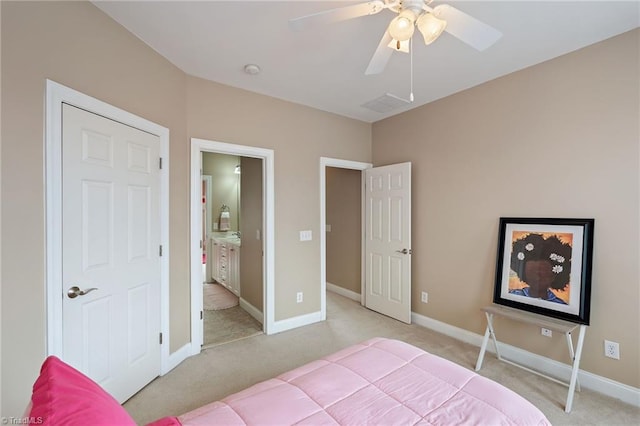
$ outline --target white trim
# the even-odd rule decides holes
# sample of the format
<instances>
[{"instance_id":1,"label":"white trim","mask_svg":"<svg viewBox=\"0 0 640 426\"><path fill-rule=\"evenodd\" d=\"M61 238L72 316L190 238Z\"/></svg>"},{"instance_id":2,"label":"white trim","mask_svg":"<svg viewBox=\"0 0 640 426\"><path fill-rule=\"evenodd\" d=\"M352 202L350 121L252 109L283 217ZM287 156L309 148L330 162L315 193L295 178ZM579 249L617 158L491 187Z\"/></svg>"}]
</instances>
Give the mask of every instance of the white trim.
<instances>
[{"instance_id":1,"label":"white trim","mask_svg":"<svg viewBox=\"0 0 640 426\"><path fill-rule=\"evenodd\" d=\"M428 317L412 312L411 317L413 323L423 327L427 328L469 344L480 347L483 339L483 336L477 334Z\"/></svg>"},{"instance_id":2,"label":"white trim","mask_svg":"<svg viewBox=\"0 0 640 426\"><path fill-rule=\"evenodd\" d=\"M321 157L320 160L320 257L320 281L321 311L320 309L321 320L326 320L326 225L326 168L331 167L356 170L362 171L373 167L372 163L368 163L346 160L325 157ZM362 221L361 236L362 240L361 271L361 288L360 303L364 306L364 301L365 273L364 269L365 265L364 252L365 225L364 216L365 212L364 199L364 181L364 174L362 177L361 205Z\"/></svg>"},{"instance_id":3,"label":"white trim","mask_svg":"<svg viewBox=\"0 0 640 426\"><path fill-rule=\"evenodd\" d=\"M177 350L175 352L171 353L166 363L167 371L169 371L176 367L186 359L190 357L192 353L191 343L187 343Z\"/></svg>"},{"instance_id":4,"label":"white trim","mask_svg":"<svg viewBox=\"0 0 640 426\"><path fill-rule=\"evenodd\" d=\"M326 291L330 291L360 303L361 301L361 294L352 291L336 285L328 282L326 282Z\"/></svg>"},{"instance_id":5,"label":"white trim","mask_svg":"<svg viewBox=\"0 0 640 426\"><path fill-rule=\"evenodd\" d=\"M191 138L191 200L190 204L191 216L191 235L190 239L191 275L191 344L192 354L200 354L203 338L202 321L199 317L203 307L202 282L202 268L199 242L202 228L200 199L201 177L201 152L213 152L225 154L258 158L263 159L263 244L264 256L263 260L264 280L263 303L264 320L262 321L265 334L274 334L275 316L274 302L275 284L274 189L274 150L213 141L195 138Z\"/></svg>"},{"instance_id":6,"label":"white trim","mask_svg":"<svg viewBox=\"0 0 640 426\"><path fill-rule=\"evenodd\" d=\"M170 326L169 269L169 129L116 107L50 80L46 80L45 135L46 246L46 275L47 331L46 350L48 355L62 356L62 300L60 296L63 292L62 273L62 188L62 165L61 161L62 149L62 104L66 103L158 136L160 140L160 154L163 159L163 169L161 173L160 192L160 218L161 234L160 238L164 254L160 260L161 270L160 296L161 300L160 313L160 329L166 343L161 346L161 364L159 374L164 374L169 371Z\"/></svg>"},{"instance_id":7,"label":"white trim","mask_svg":"<svg viewBox=\"0 0 640 426\"><path fill-rule=\"evenodd\" d=\"M259 310L254 306L241 297L239 300L239 304L242 309L243 309L250 315L255 319L262 324L263 324L264 320L264 316L263 312Z\"/></svg>"},{"instance_id":8,"label":"white trim","mask_svg":"<svg viewBox=\"0 0 640 426\"><path fill-rule=\"evenodd\" d=\"M190 288L190 299L191 333L190 337L191 351L192 356L200 353L203 342L203 319L200 314L203 313L203 297L201 289L204 278L202 274L201 252L200 241L202 229L201 208L200 204L201 190L201 150L199 146L192 141L191 149L190 208L190 275L191 279Z\"/></svg>"},{"instance_id":9,"label":"white trim","mask_svg":"<svg viewBox=\"0 0 640 426\"><path fill-rule=\"evenodd\" d=\"M524 350L514 346L499 342L501 355L505 358L516 362L532 369L563 380L568 381L571 375L571 366ZM619 399L626 403L640 407L640 389L582 370L577 374L581 386L614 398ZM413 323L475 346L480 347L484 336L412 312L412 319ZM487 352L496 353L492 345L488 345ZM475 365L470 367L474 369Z\"/></svg>"},{"instance_id":10,"label":"white trim","mask_svg":"<svg viewBox=\"0 0 640 426\"><path fill-rule=\"evenodd\" d=\"M324 320L322 311L317 311L312 313L277 321L272 325L271 331L272 332L268 334L278 333L289 330L319 322Z\"/></svg>"}]
</instances>

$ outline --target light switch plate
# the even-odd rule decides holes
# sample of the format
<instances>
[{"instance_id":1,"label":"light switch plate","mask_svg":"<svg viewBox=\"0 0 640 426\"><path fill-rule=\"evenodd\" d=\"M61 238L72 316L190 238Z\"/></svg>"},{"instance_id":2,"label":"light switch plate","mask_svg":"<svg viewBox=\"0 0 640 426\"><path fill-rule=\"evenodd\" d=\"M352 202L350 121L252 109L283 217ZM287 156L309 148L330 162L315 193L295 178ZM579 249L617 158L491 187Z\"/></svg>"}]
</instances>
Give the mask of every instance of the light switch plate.
<instances>
[{"instance_id":1,"label":"light switch plate","mask_svg":"<svg viewBox=\"0 0 640 426\"><path fill-rule=\"evenodd\" d=\"M311 241L312 239L312 231L310 230L303 230L305 231L300 231L300 241Z\"/></svg>"}]
</instances>

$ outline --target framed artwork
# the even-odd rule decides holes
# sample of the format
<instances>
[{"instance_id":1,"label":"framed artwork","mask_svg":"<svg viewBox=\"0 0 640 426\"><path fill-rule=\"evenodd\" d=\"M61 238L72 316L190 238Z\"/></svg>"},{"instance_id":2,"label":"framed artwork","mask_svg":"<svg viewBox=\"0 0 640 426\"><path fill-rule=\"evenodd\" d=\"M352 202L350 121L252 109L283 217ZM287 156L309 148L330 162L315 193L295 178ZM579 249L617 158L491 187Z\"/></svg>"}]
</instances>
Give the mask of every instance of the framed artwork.
<instances>
[{"instance_id":1,"label":"framed artwork","mask_svg":"<svg viewBox=\"0 0 640 426\"><path fill-rule=\"evenodd\" d=\"M493 302L515 308L582 324L589 325L591 286L591 277L594 219L508 218L500 218L496 274Z\"/></svg>"}]
</instances>

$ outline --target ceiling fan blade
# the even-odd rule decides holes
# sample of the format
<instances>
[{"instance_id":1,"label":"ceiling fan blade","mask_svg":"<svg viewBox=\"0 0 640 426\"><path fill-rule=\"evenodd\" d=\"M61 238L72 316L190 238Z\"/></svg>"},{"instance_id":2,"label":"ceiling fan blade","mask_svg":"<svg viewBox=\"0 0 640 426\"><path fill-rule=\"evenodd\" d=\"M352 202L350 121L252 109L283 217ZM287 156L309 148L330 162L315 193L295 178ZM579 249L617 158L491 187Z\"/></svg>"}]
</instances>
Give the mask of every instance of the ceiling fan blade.
<instances>
[{"instance_id":1,"label":"ceiling fan blade","mask_svg":"<svg viewBox=\"0 0 640 426\"><path fill-rule=\"evenodd\" d=\"M388 44L391 42L392 38L388 31L385 32L365 72L365 75L369 75L378 74L382 72L386 66L394 50L388 47Z\"/></svg>"},{"instance_id":2,"label":"ceiling fan blade","mask_svg":"<svg viewBox=\"0 0 640 426\"><path fill-rule=\"evenodd\" d=\"M447 23L445 31L456 37L465 43L480 51L483 51L495 43L498 39L502 37L502 33L496 29L457 9L449 5L439 5L434 8L434 15L441 19L444 19Z\"/></svg>"},{"instance_id":3,"label":"ceiling fan blade","mask_svg":"<svg viewBox=\"0 0 640 426\"><path fill-rule=\"evenodd\" d=\"M325 11L289 20L289 25L291 29L297 31L317 26L341 21L378 13L387 7L383 1L379 0L375 0L367 2L334 9L330 9Z\"/></svg>"}]
</instances>

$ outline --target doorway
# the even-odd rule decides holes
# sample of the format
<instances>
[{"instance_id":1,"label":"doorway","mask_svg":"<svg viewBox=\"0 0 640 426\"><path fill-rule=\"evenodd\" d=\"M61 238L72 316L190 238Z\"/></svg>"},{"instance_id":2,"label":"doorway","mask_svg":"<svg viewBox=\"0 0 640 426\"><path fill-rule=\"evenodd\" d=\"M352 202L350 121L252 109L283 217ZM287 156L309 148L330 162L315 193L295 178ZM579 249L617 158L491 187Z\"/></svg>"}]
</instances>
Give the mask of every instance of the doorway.
<instances>
[{"instance_id":1,"label":"doorway","mask_svg":"<svg viewBox=\"0 0 640 426\"><path fill-rule=\"evenodd\" d=\"M192 138L191 158L191 299L192 353L199 353L204 342L204 304L203 283L209 281L228 285L224 288L234 294L233 273L239 270L240 282L237 294L239 308L247 312L262 324L262 331L268 334L273 330L274 320L273 298L274 294L274 239L273 154L272 150ZM214 238L207 238L203 231L207 215L203 213L202 198L202 176L214 172L203 169L203 155L216 154L227 166L223 172L228 177L220 179L236 184L227 186L227 193L224 200L215 196L215 175L212 175L211 216L209 237L217 236L220 243L216 247ZM222 275L207 277L207 269L215 275L220 269L216 262L222 255L215 250L223 250L225 266ZM246 280L260 283L253 292L250 286L243 290L243 269ZM262 272L257 278L250 273L256 269L250 267L260 263ZM229 261L238 254L240 261L231 265ZM203 267L203 259L210 265ZM262 207L256 210L256 203ZM245 270L243 264L250 266Z\"/></svg>"},{"instance_id":2,"label":"doorway","mask_svg":"<svg viewBox=\"0 0 640 426\"><path fill-rule=\"evenodd\" d=\"M358 170L330 167L326 167L326 260L327 290L334 292L358 302L361 300L361 274L362 238L361 231L362 227L361 196L362 171Z\"/></svg>"},{"instance_id":3,"label":"doorway","mask_svg":"<svg viewBox=\"0 0 640 426\"><path fill-rule=\"evenodd\" d=\"M349 289L345 289L341 286L334 286L338 283L327 283L327 236L328 232L334 233L333 227L326 226L331 224L327 222L327 172L328 168L340 169L359 172L360 176L360 188L363 187L362 182L362 171L372 168L372 164L331 158L321 157L320 162L320 215L321 225L320 242L321 248L320 252L321 256L321 306L322 320L326 319L326 295L327 287L336 292L356 300L359 292L359 302L364 306L364 258L362 254L360 257L360 288L358 292ZM360 202L361 221L360 222L359 236L362 248L365 234L364 225L364 194L362 189L361 189Z\"/></svg>"},{"instance_id":4,"label":"doorway","mask_svg":"<svg viewBox=\"0 0 640 426\"><path fill-rule=\"evenodd\" d=\"M262 190L262 159L210 152L203 152L201 157L202 173L202 219L203 229L202 242L203 284L203 349L263 333L263 321L262 308L264 285L262 262L262 219L263 215Z\"/></svg>"},{"instance_id":5,"label":"doorway","mask_svg":"<svg viewBox=\"0 0 640 426\"><path fill-rule=\"evenodd\" d=\"M371 164L322 157L320 161L321 229L321 309L322 320L326 319L327 261L327 193L326 176L328 167L360 170L362 186L361 199L361 238L362 242L360 300L361 305L380 313L410 324L411 321L411 163L397 164L373 168ZM347 290L347 297L355 292ZM371 236L367 235L367 230L371 230Z\"/></svg>"}]
</instances>

